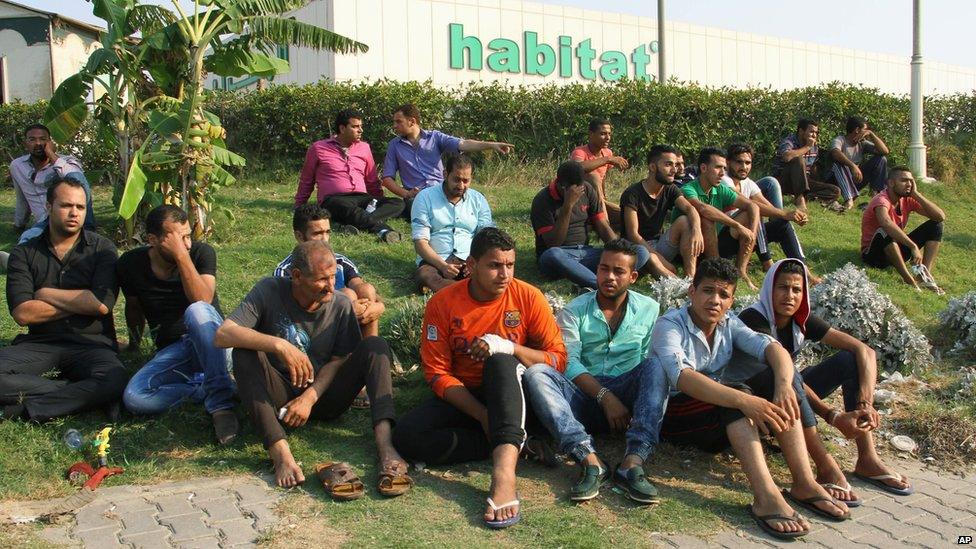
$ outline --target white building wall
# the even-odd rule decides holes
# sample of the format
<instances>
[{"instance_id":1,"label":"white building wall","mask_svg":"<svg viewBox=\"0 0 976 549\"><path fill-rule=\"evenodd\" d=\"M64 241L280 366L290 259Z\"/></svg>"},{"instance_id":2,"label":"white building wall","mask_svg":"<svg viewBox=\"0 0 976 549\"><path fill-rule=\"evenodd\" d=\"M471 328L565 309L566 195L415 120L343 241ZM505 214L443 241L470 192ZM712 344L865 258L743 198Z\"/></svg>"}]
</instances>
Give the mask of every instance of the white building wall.
<instances>
[{"instance_id":1,"label":"white building wall","mask_svg":"<svg viewBox=\"0 0 976 549\"><path fill-rule=\"evenodd\" d=\"M559 35L572 36L574 50L579 42L588 37L597 54L615 49L629 56L636 46L657 41L657 23L654 19L517 0L316 0L293 15L370 45L369 52L357 55L339 55L296 48L291 48L292 73L275 78L275 82L309 83L325 78L339 81L387 78L397 80L432 80L435 85L453 85L473 81L502 81L512 84L538 84L584 82L575 63L572 77L561 77L558 70L547 76L524 74L523 30L538 32L540 42L557 49ZM898 94L908 94L910 85L909 58L713 28L675 21L668 24L666 38L669 76L682 81L712 86L792 88L834 81L863 85ZM926 94L968 92L976 88L976 69L927 61L924 84ZM476 36L481 40L483 70L451 69L448 24L462 23L465 36ZM507 38L519 45L521 70L515 73L489 71L484 58L491 54L487 44L494 38ZM657 54L651 54L646 73L657 77ZM597 72L602 63L594 61Z\"/></svg>"}]
</instances>

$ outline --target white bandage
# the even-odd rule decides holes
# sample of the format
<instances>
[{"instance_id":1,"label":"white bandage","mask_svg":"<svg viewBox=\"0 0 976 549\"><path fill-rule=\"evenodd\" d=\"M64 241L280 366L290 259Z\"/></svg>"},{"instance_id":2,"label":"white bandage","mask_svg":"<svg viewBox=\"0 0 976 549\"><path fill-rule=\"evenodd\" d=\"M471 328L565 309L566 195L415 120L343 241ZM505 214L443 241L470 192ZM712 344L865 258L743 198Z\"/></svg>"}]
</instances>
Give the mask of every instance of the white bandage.
<instances>
[{"instance_id":1,"label":"white bandage","mask_svg":"<svg viewBox=\"0 0 976 549\"><path fill-rule=\"evenodd\" d=\"M493 355L499 353L513 355L515 343L511 341L495 334L486 334L480 337L489 347L488 354Z\"/></svg>"}]
</instances>

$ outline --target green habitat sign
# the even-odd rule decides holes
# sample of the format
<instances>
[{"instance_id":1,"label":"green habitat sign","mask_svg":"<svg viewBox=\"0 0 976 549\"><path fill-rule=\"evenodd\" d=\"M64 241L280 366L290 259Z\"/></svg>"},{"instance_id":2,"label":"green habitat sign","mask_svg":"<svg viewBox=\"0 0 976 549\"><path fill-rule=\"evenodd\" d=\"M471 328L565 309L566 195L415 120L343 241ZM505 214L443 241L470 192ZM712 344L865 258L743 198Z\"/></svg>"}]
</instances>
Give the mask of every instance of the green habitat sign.
<instances>
[{"instance_id":1,"label":"green habitat sign","mask_svg":"<svg viewBox=\"0 0 976 549\"><path fill-rule=\"evenodd\" d=\"M486 49L478 36L465 36L463 25L458 23L449 24L450 65L451 69L481 71L487 64L487 69L492 72L547 76L557 72L560 78L570 78L577 75L586 80L616 81L624 78L652 81L656 78L647 73L647 66L651 60L651 56L658 53L658 42L654 41L634 47L628 55L622 51L610 50L599 52L592 47L591 38L585 38L574 45L574 38L564 35L559 36L557 47L539 41L538 32L523 31L521 45L512 39L496 38L489 40Z\"/></svg>"}]
</instances>

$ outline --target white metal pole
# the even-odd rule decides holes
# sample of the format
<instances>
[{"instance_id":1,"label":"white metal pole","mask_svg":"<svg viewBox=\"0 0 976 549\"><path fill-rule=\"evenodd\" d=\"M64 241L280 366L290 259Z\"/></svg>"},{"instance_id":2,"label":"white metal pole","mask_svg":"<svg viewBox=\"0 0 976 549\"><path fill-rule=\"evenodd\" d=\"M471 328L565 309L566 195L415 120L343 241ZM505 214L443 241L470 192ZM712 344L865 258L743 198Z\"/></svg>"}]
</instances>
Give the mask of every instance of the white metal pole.
<instances>
[{"instance_id":1,"label":"white metal pole","mask_svg":"<svg viewBox=\"0 0 976 549\"><path fill-rule=\"evenodd\" d=\"M657 4L658 34L658 52L657 52L659 63L658 82L663 83L667 83L667 78L665 52L665 34L664 30L665 20L665 0L658 0Z\"/></svg>"},{"instance_id":2,"label":"white metal pole","mask_svg":"<svg viewBox=\"0 0 976 549\"><path fill-rule=\"evenodd\" d=\"M926 149L923 139L923 64L921 50L921 0L913 0L913 50L911 64L911 113L909 155L909 161L912 171L921 179L927 179Z\"/></svg>"}]
</instances>

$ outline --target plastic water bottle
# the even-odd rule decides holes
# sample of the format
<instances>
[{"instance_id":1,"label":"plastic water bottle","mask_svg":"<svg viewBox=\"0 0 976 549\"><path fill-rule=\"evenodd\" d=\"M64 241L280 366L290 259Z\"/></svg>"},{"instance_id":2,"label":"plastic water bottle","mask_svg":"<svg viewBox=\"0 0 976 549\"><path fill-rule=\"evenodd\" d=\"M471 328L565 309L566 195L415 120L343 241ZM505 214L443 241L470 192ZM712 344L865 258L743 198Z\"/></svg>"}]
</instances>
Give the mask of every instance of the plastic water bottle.
<instances>
[{"instance_id":1,"label":"plastic water bottle","mask_svg":"<svg viewBox=\"0 0 976 549\"><path fill-rule=\"evenodd\" d=\"M71 428L65 432L62 439L67 446L74 450L80 450L84 444L84 440L82 434L76 429Z\"/></svg>"},{"instance_id":2,"label":"plastic water bottle","mask_svg":"<svg viewBox=\"0 0 976 549\"><path fill-rule=\"evenodd\" d=\"M376 210L378 203L377 199L373 199L367 206L364 211L368 214L372 213Z\"/></svg>"}]
</instances>

